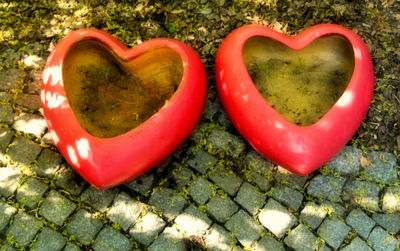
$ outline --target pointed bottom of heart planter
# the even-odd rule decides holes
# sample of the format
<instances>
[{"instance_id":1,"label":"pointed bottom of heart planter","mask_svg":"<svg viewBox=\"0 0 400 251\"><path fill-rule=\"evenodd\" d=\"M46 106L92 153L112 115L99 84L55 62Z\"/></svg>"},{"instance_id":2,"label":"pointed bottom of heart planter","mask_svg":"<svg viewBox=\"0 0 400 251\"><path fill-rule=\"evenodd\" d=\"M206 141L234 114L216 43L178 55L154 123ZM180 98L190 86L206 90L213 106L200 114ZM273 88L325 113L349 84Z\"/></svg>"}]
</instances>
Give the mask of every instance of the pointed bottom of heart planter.
<instances>
[{"instance_id":1,"label":"pointed bottom of heart planter","mask_svg":"<svg viewBox=\"0 0 400 251\"><path fill-rule=\"evenodd\" d=\"M197 54L188 46L178 41L170 39L153 39L131 49L127 48L105 32L92 29L85 29L71 33L58 43L49 57L44 71L41 95L45 117L55 144L67 161L90 183L99 188L106 188L118 185L142 174L156 165L178 148L194 129L203 111L206 93L206 78L204 68Z\"/></svg>"},{"instance_id":2,"label":"pointed bottom of heart planter","mask_svg":"<svg viewBox=\"0 0 400 251\"><path fill-rule=\"evenodd\" d=\"M216 58L216 74L218 93L225 110L235 126L242 135L260 154L293 172L300 175L306 175L320 167L335 155L352 137L360 125L368 109L373 91L373 69L371 57L365 44L354 32L337 25L326 24L312 27L295 37L289 37L265 27L257 25L244 26L234 31L223 41Z\"/></svg>"}]
</instances>

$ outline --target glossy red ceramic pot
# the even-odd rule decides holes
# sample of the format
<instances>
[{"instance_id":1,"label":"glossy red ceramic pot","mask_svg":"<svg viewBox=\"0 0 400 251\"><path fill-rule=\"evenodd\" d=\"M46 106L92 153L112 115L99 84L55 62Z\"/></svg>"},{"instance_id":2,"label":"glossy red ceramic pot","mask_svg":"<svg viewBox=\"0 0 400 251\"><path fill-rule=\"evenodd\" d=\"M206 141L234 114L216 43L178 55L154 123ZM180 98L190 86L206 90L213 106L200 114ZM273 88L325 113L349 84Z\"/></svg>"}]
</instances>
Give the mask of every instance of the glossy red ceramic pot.
<instances>
[{"instance_id":1,"label":"glossy red ceramic pot","mask_svg":"<svg viewBox=\"0 0 400 251\"><path fill-rule=\"evenodd\" d=\"M160 38L147 41L131 49L127 48L107 33L93 29L84 29L73 32L59 42L49 57L43 73L43 83L41 91L41 97L46 121L55 144L65 158L88 182L99 188L106 188L118 185L146 172L163 160L179 147L190 134L198 122L204 107L207 87L205 71L201 60L193 49L181 42L171 39ZM178 53L182 61L183 70L181 82L172 97L153 115L138 127L118 136L107 138L101 138L91 135L81 126L72 110L64 88L64 78L63 73L64 61L71 48L78 43L87 40L91 40L104 45L120 62L128 62L155 48L168 48Z\"/></svg>"},{"instance_id":2,"label":"glossy red ceramic pot","mask_svg":"<svg viewBox=\"0 0 400 251\"><path fill-rule=\"evenodd\" d=\"M241 134L260 154L293 172L300 175L308 174L320 167L340 151L356 132L367 112L373 92L374 78L372 61L368 50L361 38L351 31L341 26L330 24L323 24L311 27L297 36L289 37L263 26L255 25L244 26L235 30L224 40L219 49L216 59L216 67L215 72L216 76L218 93L224 108L234 125ZM275 40L294 50L301 50L318 38L332 35L345 37L351 45L354 56L354 69L347 87L334 105L320 120L309 126L298 126L288 121L272 108L259 92L252 80L246 68L243 58L243 47L245 42L254 37L263 37Z\"/></svg>"}]
</instances>

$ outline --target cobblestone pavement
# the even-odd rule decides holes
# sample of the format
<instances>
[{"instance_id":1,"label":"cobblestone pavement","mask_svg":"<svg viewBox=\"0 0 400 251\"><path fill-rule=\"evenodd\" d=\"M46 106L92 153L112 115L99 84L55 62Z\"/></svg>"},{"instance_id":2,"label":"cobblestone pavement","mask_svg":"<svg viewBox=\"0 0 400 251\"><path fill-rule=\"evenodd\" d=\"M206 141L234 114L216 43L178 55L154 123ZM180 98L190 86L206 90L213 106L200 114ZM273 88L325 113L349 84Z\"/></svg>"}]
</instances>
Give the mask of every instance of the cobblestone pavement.
<instances>
[{"instance_id":1,"label":"cobblestone pavement","mask_svg":"<svg viewBox=\"0 0 400 251\"><path fill-rule=\"evenodd\" d=\"M86 183L65 161L53 145L44 120L40 113L40 99L38 95L40 76L38 71L7 70L0 74L0 159L0 250L120 250L189 250L193 249L228 250L400 250L400 188L398 160L390 153L372 151L368 153L347 146L337 156L318 171L306 177L296 176L262 158L238 135L224 113L213 91L209 92L206 109L197 128L183 146L165 161L148 173L119 187L105 190L98 190Z\"/></svg>"}]
</instances>

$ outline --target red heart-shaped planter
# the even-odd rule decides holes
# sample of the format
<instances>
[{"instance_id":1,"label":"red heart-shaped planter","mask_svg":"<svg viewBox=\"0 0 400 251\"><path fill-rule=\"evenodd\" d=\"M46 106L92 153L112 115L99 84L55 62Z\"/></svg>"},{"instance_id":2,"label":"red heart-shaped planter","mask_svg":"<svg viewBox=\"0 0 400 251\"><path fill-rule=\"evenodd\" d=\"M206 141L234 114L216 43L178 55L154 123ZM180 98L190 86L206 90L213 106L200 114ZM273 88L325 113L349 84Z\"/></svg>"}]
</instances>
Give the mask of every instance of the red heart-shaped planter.
<instances>
[{"instance_id":1,"label":"red heart-shaped planter","mask_svg":"<svg viewBox=\"0 0 400 251\"><path fill-rule=\"evenodd\" d=\"M251 25L241 27L232 32L223 42L220 47L216 59L216 76L218 93L224 108L235 126L241 134L260 154L293 172L300 175L305 175L317 169L334 156L351 138L360 125L367 111L372 97L374 77L372 61L368 49L359 36L344 27L331 24L323 24L311 27L296 37L289 37L263 26ZM354 57L354 67L346 88L338 99L323 117L310 125L304 126L299 126L289 121L279 114L263 97L253 82L244 62L243 53L245 43L251 38L260 37L275 41L284 45L292 50L299 51L318 39L330 36L339 36L347 41L350 45L350 50Z\"/></svg>"},{"instance_id":2,"label":"red heart-shaped planter","mask_svg":"<svg viewBox=\"0 0 400 251\"><path fill-rule=\"evenodd\" d=\"M202 62L193 49L181 42L171 39L154 39L143 43L131 49L127 48L107 33L93 29L84 29L73 32L59 42L49 57L44 70L41 97L46 121L55 144L65 158L87 181L99 188L111 187L122 183L144 173L156 165L178 148L191 133L198 122L204 107L207 87L205 71ZM70 97L65 88L66 80L69 76L65 76L67 58L73 48L85 41L93 42L101 45L108 53L111 58L130 67L143 55L166 49L176 55L179 60L182 70L180 70L181 77L177 83L176 91L161 104L161 108L135 128L111 137L99 137L87 132L78 120L76 111L72 109ZM163 62L164 58L155 56L150 60ZM156 78L150 69L147 73L149 78ZM142 69L149 66L142 60ZM75 62L79 62L83 60L77 55ZM74 85L73 79L70 79L68 85ZM106 97L98 97L99 102ZM90 73L92 77L96 78L96 74ZM86 46L88 50L92 50L91 46Z\"/></svg>"}]
</instances>

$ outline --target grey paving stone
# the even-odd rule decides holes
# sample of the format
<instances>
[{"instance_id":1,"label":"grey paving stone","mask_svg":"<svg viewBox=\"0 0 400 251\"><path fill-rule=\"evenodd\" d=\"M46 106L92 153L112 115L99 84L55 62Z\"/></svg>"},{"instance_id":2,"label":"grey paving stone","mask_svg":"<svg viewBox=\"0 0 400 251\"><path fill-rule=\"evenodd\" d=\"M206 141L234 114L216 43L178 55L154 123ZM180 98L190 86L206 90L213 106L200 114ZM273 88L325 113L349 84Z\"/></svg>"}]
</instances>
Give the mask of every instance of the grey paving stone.
<instances>
[{"instance_id":1,"label":"grey paving stone","mask_svg":"<svg viewBox=\"0 0 400 251\"><path fill-rule=\"evenodd\" d=\"M253 186L246 182L244 183L243 183L237 194L235 198L235 201L244 208L252 215L253 215L257 214L259 209L265 204L266 195L258 191L256 187Z\"/></svg>"},{"instance_id":2,"label":"grey paving stone","mask_svg":"<svg viewBox=\"0 0 400 251\"><path fill-rule=\"evenodd\" d=\"M56 186L61 188L65 190L71 194L76 196L80 194L84 188L86 184L86 182L70 165L66 165L59 170L56 177L55 184Z\"/></svg>"},{"instance_id":3,"label":"grey paving stone","mask_svg":"<svg viewBox=\"0 0 400 251\"><path fill-rule=\"evenodd\" d=\"M228 219L230 217L237 211L239 207L227 196L222 196L217 194L217 195L210 199L210 200L206 205L206 209L209 214L216 220L221 223L225 223Z\"/></svg>"},{"instance_id":4,"label":"grey paving stone","mask_svg":"<svg viewBox=\"0 0 400 251\"><path fill-rule=\"evenodd\" d=\"M207 248L207 250L214 251L222 251L231 250L233 245L236 241L231 235L228 231L227 231L221 226L217 224L213 224L212 226L207 232L204 238L204 241Z\"/></svg>"},{"instance_id":5,"label":"grey paving stone","mask_svg":"<svg viewBox=\"0 0 400 251\"><path fill-rule=\"evenodd\" d=\"M353 209L348 215L346 219L346 223L354 229L362 238L367 239L370 233L370 232L375 225L375 222L367 215L362 211L357 209Z\"/></svg>"},{"instance_id":6,"label":"grey paving stone","mask_svg":"<svg viewBox=\"0 0 400 251\"><path fill-rule=\"evenodd\" d=\"M226 128L233 127L231 122L227 115L223 109L219 110L219 112L220 112L216 122L218 122L218 123Z\"/></svg>"},{"instance_id":7,"label":"grey paving stone","mask_svg":"<svg viewBox=\"0 0 400 251\"><path fill-rule=\"evenodd\" d=\"M265 192L269 190L271 186L271 182L272 176L268 176L267 174L262 174L251 171L247 172L245 177L248 182L255 185L261 190Z\"/></svg>"},{"instance_id":8,"label":"grey paving stone","mask_svg":"<svg viewBox=\"0 0 400 251\"><path fill-rule=\"evenodd\" d=\"M376 251L391 251L396 250L398 249L400 244L398 240L389 234L384 230L380 227L375 227L370 234L368 240L371 244L373 249Z\"/></svg>"},{"instance_id":9,"label":"grey paving stone","mask_svg":"<svg viewBox=\"0 0 400 251\"><path fill-rule=\"evenodd\" d=\"M92 246L92 248L96 251L108 251L113 250L124 251L128 251L132 249L133 245L130 240L126 238L123 234L116 230L110 227L106 227L99 233Z\"/></svg>"},{"instance_id":10,"label":"grey paving stone","mask_svg":"<svg viewBox=\"0 0 400 251\"><path fill-rule=\"evenodd\" d=\"M173 161L173 160L172 156L168 156L168 157L154 167L151 172L155 172L154 173L156 176L161 174L166 170L167 170ZM185 143L180 146L185 149L181 149L183 150L186 150L187 146Z\"/></svg>"},{"instance_id":11,"label":"grey paving stone","mask_svg":"<svg viewBox=\"0 0 400 251\"><path fill-rule=\"evenodd\" d=\"M176 217L175 221L178 231L186 236L191 236L200 237L205 234L207 230L210 226L212 222L207 216L196 207L194 205L190 205L183 213Z\"/></svg>"},{"instance_id":12,"label":"grey paving stone","mask_svg":"<svg viewBox=\"0 0 400 251\"><path fill-rule=\"evenodd\" d=\"M18 170L10 168L0 168L0 194L6 197L8 197L12 195L16 190L19 184L23 177L23 173L22 175Z\"/></svg>"},{"instance_id":13,"label":"grey paving stone","mask_svg":"<svg viewBox=\"0 0 400 251\"><path fill-rule=\"evenodd\" d=\"M400 231L400 215L396 214L373 214L372 217L377 223L388 231L394 233L396 233Z\"/></svg>"},{"instance_id":14,"label":"grey paving stone","mask_svg":"<svg viewBox=\"0 0 400 251\"><path fill-rule=\"evenodd\" d=\"M190 185L188 190L190 195L196 203L200 204L204 204L208 201L212 194L212 190L211 188L212 184L201 176L198 176Z\"/></svg>"},{"instance_id":15,"label":"grey paving stone","mask_svg":"<svg viewBox=\"0 0 400 251\"><path fill-rule=\"evenodd\" d=\"M245 158L246 163L245 168L242 172L244 174L247 181L258 186L261 190L265 192L269 190L271 186L271 181L273 180L273 176L272 176L274 164L268 160L263 157L255 151L251 149L247 154Z\"/></svg>"},{"instance_id":16,"label":"grey paving stone","mask_svg":"<svg viewBox=\"0 0 400 251\"><path fill-rule=\"evenodd\" d=\"M155 214L151 212L149 212L141 218L139 222L136 223L129 233L136 240L140 243L146 246L150 245L158 234L163 230L166 225L166 224L160 217Z\"/></svg>"},{"instance_id":17,"label":"grey paving stone","mask_svg":"<svg viewBox=\"0 0 400 251\"><path fill-rule=\"evenodd\" d=\"M142 175L124 184L124 186L128 187L131 190L141 194L144 195L150 191L151 191L151 188L154 182L154 174L148 173L143 175Z\"/></svg>"},{"instance_id":18,"label":"grey paving stone","mask_svg":"<svg viewBox=\"0 0 400 251\"><path fill-rule=\"evenodd\" d=\"M16 198L21 204L25 206L29 209L33 209L34 208L38 205L39 201L47 190L48 189L48 185L34 178L30 177L22 185L17 191Z\"/></svg>"},{"instance_id":19,"label":"grey paving stone","mask_svg":"<svg viewBox=\"0 0 400 251\"><path fill-rule=\"evenodd\" d=\"M8 69L10 70L0 71L0 91L4 91L8 90L15 89L22 87L23 82L27 74L24 71L16 69Z\"/></svg>"},{"instance_id":20,"label":"grey paving stone","mask_svg":"<svg viewBox=\"0 0 400 251\"><path fill-rule=\"evenodd\" d=\"M242 179L241 179L231 170L226 167L220 166L222 165L217 165L215 169L209 176L210 179L227 193L231 196L234 196L240 187L242 183Z\"/></svg>"},{"instance_id":21,"label":"grey paving stone","mask_svg":"<svg viewBox=\"0 0 400 251\"><path fill-rule=\"evenodd\" d=\"M358 237L354 238L351 243L347 246L341 249L341 251L361 251L359 250L366 251L373 251L367 244L367 243Z\"/></svg>"},{"instance_id":22,"label":"grey paving stone","mask_svg":"<svg viewBox=\"0 0 400 251\"><path fill-rule=\"evenodd\" d=\"M75 210L76 206L75 204L59 193L53 190L52 190L44 201L39 210L39 214L48 220L59 226L61 226L69 216Z\"/></svg>"},{"instance_id":23,"label":"grey paving stone","mask_svg":"<svg viewBox=\"0 0 400 251\"><path fill-rule=\"evenodd\" d=\"M396 157L392 153L388 153L375 151L371 151L366 157L371 164L363 169L365 170L366 178L378 182L382 182L388 184L394 183L398 181L397 170L397 161Z\"/></svg>"},{"instance_id":24,"label":"grey paving stone","mask_svg":"<svg viewBox=\"0 0 400 251\"><path fill-rule=\"evenodd\" d=\"M63 250L64 251L80 251L81 249L76 245L72 243L67 243Z\"/></svg>"},{"instance_id":25,"label":"grey paving stone","mask_svg":"<svg viewBox=\"0 0 400 251\"><path fill-rule=\"evenodd\" d=\"M257 172L262 173L272 172L272 167L273 169L274 165L272 162L265 158L254 150L250 150L246 155L245 157L246 165L252 170Z\"/></svg>"},{"instance_id":26,"label":"grey paving stone","mask_svg":"<svg viewBox=\"0 0 400 251\"><path fill-rule=\"evenodd\" d=\"M6 102L11 101L11 100L13 96L12 94L5 92L0 92L0 102Z\"/></svg>"},{"instance_id":27,"label":"grey paving stone","mask_svg":"<svg viewBox=\"0 0 400 251\"><path fill-rule=\"evenodd\" d=\"M171 220L177 216L182 210L186 203L186 200L181 196L177 194L174 190L167 188L159 188L153 193L148 202L151 205L155 206L156 209L161 212L170 220Z\"/></svg>"},{"instance_id":28,"label":"grey paving stone","mask_svg":"<svg viewBox=\"0 0 400 251\"><path fill-rule=\"evenodd\" d=\"M286 186L281 185L277 186L272 189L271 196L276 200L287 206L296 212L299 208L303 200L303 196L301 193L294 189L287 186Z\"/></svg>"},{"instance_id":29,"label":"grey paving stone","mask_svg":"<svg viewBox=\"0 0 400 251\"><path fill-rule=\"evenodd\" d=\"M205 174L208 170L209 168L213 167L217 163L217 159L213 156L200 149L198 149L198 150L193 158L188 160L187 163L193 168L202 174Z\"/></svg>"},{"instance_id":30,"label":"grey paving stone","mask_svg":"<svg viewBox=\"0 0 400 251\"><path fill-rule=\"evenodd\" d=\"M35 160L41 151L41 147L37 144L30 140L24 137L18 136L13 141L10 145L7 153L11 160L14 162L18 163L23 166L27 166L34 160Z\"/></svg>"},{"instance_id":31,"label":"grey paving stone","mask_svg":"<svg viewBox=\"0 0 400 251\"><path fill-rule=\"evenodd\" d=\"M171 227L167 227L155 241L149 246L148 250L151 251L161 251L165 250L172 251L184 251L186 250L186 246L182 236L176 229L176 228Z\"/></svg>"},{"instance_id":32,"label":"grey paving stone","mask_svg":"<svg viewBox=\"0 0 400 251\"><path fill-rule=\"evenodd\" d=\"M301 210L300 218L313 229L315 229L319 226L326 216L327 215L327 211L324 207L313 202L307 202L307 203L302 211Z\"/></svg>"},{"instance_id":33,"label":"grey paving stone","mask_svg":"<svg viewBox=\"0 0 400 251\"><path fill-rule=\"evenodd\" d=\"M30 72L30 76L33 81L40 81L41 83L42 79L43 71L41 70L33 70ZM41 89L37 90L40 91L40 90Z\"/></svg>"},{"instance_id":34,"label":"grey paving stone","mask_svg":"<svg viewBox=\"0 0 400 251\"><path fill-rule=\"evenodd\" d=\"M4 123L10 125L12 125L14 121L14 118L15 114L13 109L11 105L7 104L0 104L0 123Z\"/></svg>"},{"instance_id":35,"label":"grey paving stone","mask_svg":"<svg viewBox=\"0 0 400 251\"><path fill-rule=\"evenodd\" d=\"M340 177L336 178L331 176L318 175L311 180L307 190L307 192L309 195L323 199L334 200L339 200L345 181L345 179Z\"/></svg>"},{"instance_id":36,"label":"grey paving stone","mask_svg":"<svg viewBox=\"0 0 400 251\"><path fill-rule=\"evenodd\" d=\"M219 117L222 112L222 108L220 103L218 100L210 101L208 98L206 101L205 108L203 112L203 117L213 122L218 122Z\"/></svg>"},{"instance_id":37,"label":"grey paving stone","mask_svg":"<svg viewBox=\"0 0 400 251\"><path fill-rule=\"evenodd\" d=\"M108 211L107 215L112 221L117 223L126 232L130 227L130 226L134 224L140 215L142 208L139 202L132 198L125 192L121 192L116 198L110 210Z\"/></svg>"},{"instance_id":38,"label":"grey paving stone","mask_svg":"<svg viewBox=\"0 0 400 251\"><path fill-rule=\"evenodd\" d=\"M52 137L51 133L49 131L45 133L41 138L41 143L45 145L51 145L55 146L55 144Z\"/></svg>"},{"instance_id":39,"label":"grey paving stone","mask_svg":"<svg viewBox=\"0 0 400 251\"><path fill-rule=\"evenodd\" d=\"M348 226L342 221L336 218L326 218L319 228L317 232L326 242L328 244L335 249L339 248L342 243L347 236L351 228Z\"/></svg>"},{"instance_id":40,"label":"grey paving stone","mask_svg":"<svg viewBox=\"0 0 400 251\"><path fill-rule=\"evenodd\" d=\"M261 211L259 215L259 220L263 226L273 233L273 234L279 238L283 237L288 229L290 229L297 221L296 217L291 214L287 209L275 200L270 198L264 208Z\"/></svg>"},{"instance_id":41,"label":"grey paving stone","mask_svg":"<svg viewBox=\"0 0 400 251\"><path fill-rule=\"evenodd\" d=\"M260 240L259 240L252 250L253 251L272 251L270 250L279 251L285 251L285 249L283 245L270 235L266 235Z\"/></svg>"},{"instance_id":42,"label":"grey paving stone","mask_svg":"<svg viewBox=\"0 0 400 251\"><path fill-rule=\"evenodd\" d=\"M361 181L353 181L346 184L344 190L343 199L350 202L360 206L367 210L378 211L379 209L379 201L380 189L378 185L373 183Z\"/></svg>"},{"instance_id":43,"label":"grey paving stone","mask_svg":"<svg viewBox=\"0 0 400 251\"><path fill-rule=\"evenodd\" d=\"M81 197L82 201L88 204L92 207L101 212L104 212L110 205L113 201L116 193L119 190L115 188L107 189L98 189L93 186L91 186L85 190L82 194Z\"/></svg>"},{"instance_id":44,"label":"grey paving stone","mask_svg":"<svg viewBox=\"0 0 400 251\"><path fill-rule=\"evenodd\" d=\"M2 246L0 246L0 251L17 251L19 250L12 247L7 244L6 244Z\"/></svg>"},{"instance_id":45,"label":"grey paving stone","mask_svg":"<svg viewBox=\"0 0 400 251\"><path fill-rule=\"evenodd\" d=\"M43 224L32 216L27 214L24 212L19 212L15 217L12 224L11 224L6 233L7 239L11 239L15 241L18 246L25 247L32 241L38 231L39 231Z\"/></svg>"},{"instance_id":46,"label":"grey paving stone","mask_svg":"<svg viewBox=\"0 0 400 251\"><path fill-rule=\"evenodd\" d=\"M21 94L20 93L15 101L16 104L23 106L29 109L36 110L38 110L41 106L41 100L39 95Z\"/></svg>"},{"instance_id":47,"label":"grey paving stone","mask_svg":"<svg viewBox=\"0 0 400 251\"><path fill-rule=\"evenodd\" d=\"M17 213L17 209L14 207L9 205L2 201L0 201L0 234L6 229L10 221L11 217Z\"/></svg>"},{"instance_id":48,"label":"grey paving stone","mask_svg":"<svg viewBox=\"0 0 400 251\"><path fill-rule=\"evenodd\" d=\"M176 162L172 164L173 168L171 176L174 181L174 188L178 190L180 190L188 184L192 178L193 172L192 170Z\"/></svg>"},{"instance_id":49,"label":"grey paving stone","mask_svg":"<svg viewBox=\"0 0 400 251\"><path fill-rule=\"evenodd\" d=\"M78 241L84 245L89 245L96 236L98 232L102 229L103 225L100 220L96 219L94 216L84 209L80 209L73 216L71 220L67 225L66 229L69 234L75 237Z\"/></svg>"},{"instance_id":50,"label":"grey paving stone","mask_svg":"<svg viewBox=\"0 0 400 251\"><path fill-rule=\"evenodd\" d=\"M277 182L283 185L285 185L289 186L298 190L301 190L308 179L309 175L304 176L300 176L293 173L280 166L277 166L277 168L276 172L274 176Z\"/></svg>"},{"instance_id":51,"label":"grey paving stone","mask_svg":"<svg viewBox=\"0 0 400 251\"><path fill-rule=\"evenodd\" d=\"M321 205L326 211L328 215L333 215L337 216L344 217L346 209L341 205L341 204L328 201L326 201L321 204Z\"/></svg>"},{"instance_id":52,"label":"grey paving stone","mask_svg":"<svg viewBox=\"0 0 400 251\"><path fill-rule=\"evenodd\" d=\"M33 81L29 83L28 84L28 93L33 94L40 94L41 85L41 81Z\"/></svg>"},{"instance_id":53,"label":"grey paving stone","mask_svg":"<svg viewBox=\"0 0 400 251\"><path fill-rule=\"evenodd\" d=\"M382 210L388 213L400 213L400 186L390 186L385 189L385 191L382 202Z\"/></svg>"},{"instance_id":54,"label":"grey paving stone","mask_svg":"<svg viewBox=\"0 0 400 251\"><path fill-rule=\"evenodd\" d=\"M36 137L40 137L41 135L47 127L46 121L45 120L42 116L34 114L26 113L21 113L15 121L12 126L15 130L20 131L24 133L33 135Z\"/></svg>"},{"instance_id":55,"label":"grey paving stone","mask_svg":"<svg viewBox=\"0 0 400 251\"><path fill-rule=\"evenodd\" d=\"M41 82L42 78L43 72L42 70L33 70L30 72L30 76L33 81L37 82ZM39 90L36 90L40 92L40 88Z\"/></svg>"},{"instance_id":56,"label":"grey paving stone","mask_svg":"<svg viewBox=\"0 0 400 251\"><path fill-rule=\"evenodd\" d=\"M257 240L259 239L263 230L262 226L257 223L253 218L244 211L240 210L235 214L233 215L229 221L225 223L225 227L231 232L233 233L238 240L244 247L248 247Z\"/></svg>"},{"instance_id":57,"label":"grey paving stone","mask_svg":"<svg viewBox=\"0 0 400 251\"><path fill-rule=\"evenodd\" d=\"M58 251L62 249L65 246L66 242L66 238L62 236L62 234L55 231L49 228L45 228L38 236L37 240L36 241L33 245L31 249L31 250L44 251Z\"/></svg>"},{"instance_id":58,"label":"grey paving stone","mask_svg":"<svg viewBox=\"0 0 400 251\"><path fill-rule=\"evenodd\" d=\"M60 167L62 161L62 157L59 153L52 151L48 149L44 149L41 153L38 158L38 163L32 166L32 171L36 173L38 176L45 177L52 180L56 172Z\"/></svg>"},{"instance_id":59,"label":"grey paving stone","mask_svg":"<svg viewBox=\"0 0 400 251\"><path fill-rule=\"evenodd\" d=\"M230 133L226 131L216 128L214 128L208 137L206 145L208 152L213 155L217 155L221 157L228 155L233 157L237 157L244 151L246 146L244 142L241 138Z\"/></svg>"},{"instance_id":60,"label":"grey paving stone","mask_svg":"<svg viewBox=\"0 0 400 251\"><path fill-rule=\"evenodd\" d=\"M3 128L0 128L0 154L4 154L6 151L7 147L9 144L14 134L12 130L7 129Z\"/></svg>"},{"instance_id":61,"label":"grey paving stone","mask_svg":"<svg viewBox=\"0 0 400 251\"><path fill-rule=\"evenodd\" d=\"M302 251L317 250L319 246L322 243L319 243L317 237L315 237L313 233L308 230L303 224L299 224L297 227L292 230L284 240L285 244L297 251Z\"/></svg>"},{"instance_id":62,"label":"grey paving stone","mask_svg":"<svg viewBox=\"0 0 400 251\"><path fill-rule=\"evenodd\" d=\"M193 131L189 138L192 141L197 145L202 145L204 142L204 140L203 140L206 134L205 134L208 129L210 125L210 123L206 123L202 122L204 123L199 123ZM180 153L179 156L176 156L174 152L174 156L178 158L179 159L180 157ZM177 152L181 152L179 148Z\"/></svg>"},{"instance_id":63,"label":"grey paving stone","mask_svg":"<svg viewBox=\"0 0 400 251\"><path fill-rule=\"evenodd\" d=\"M360 161L360 160L362 156L362 151L351 146L345 146L336 156L327 163L326 164L327 168L333 171L333 172L337 172L344 176L351 175L355 175L359 170L361 166Z\"/></svg>"}]
</instances>

